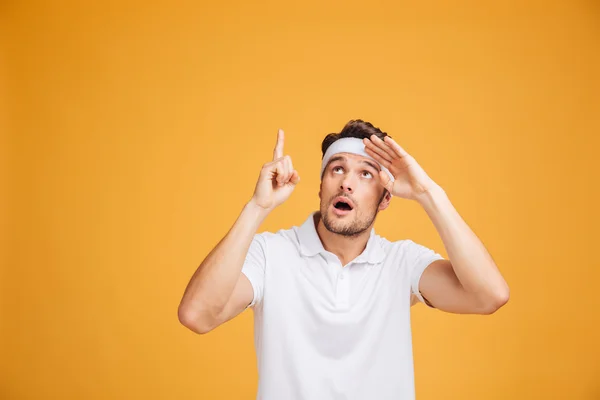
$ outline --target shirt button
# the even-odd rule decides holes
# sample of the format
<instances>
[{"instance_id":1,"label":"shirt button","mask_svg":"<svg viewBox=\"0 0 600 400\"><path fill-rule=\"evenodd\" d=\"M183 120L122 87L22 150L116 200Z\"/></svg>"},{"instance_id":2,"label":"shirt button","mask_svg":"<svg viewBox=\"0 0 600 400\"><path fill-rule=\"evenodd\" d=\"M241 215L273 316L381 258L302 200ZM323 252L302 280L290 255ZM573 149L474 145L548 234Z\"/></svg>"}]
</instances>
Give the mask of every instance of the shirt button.
<instances>
[{"instance_id":1,"label":"shirt button","mask_svg":"<svg viewBox=\"0 0 600 400\"><path fill-rule=\"evenodd\" d=\"M343 280L344 279L344 275L342 274L340 274L339 277L340 280Z\"/></svg>"}]
</instances>

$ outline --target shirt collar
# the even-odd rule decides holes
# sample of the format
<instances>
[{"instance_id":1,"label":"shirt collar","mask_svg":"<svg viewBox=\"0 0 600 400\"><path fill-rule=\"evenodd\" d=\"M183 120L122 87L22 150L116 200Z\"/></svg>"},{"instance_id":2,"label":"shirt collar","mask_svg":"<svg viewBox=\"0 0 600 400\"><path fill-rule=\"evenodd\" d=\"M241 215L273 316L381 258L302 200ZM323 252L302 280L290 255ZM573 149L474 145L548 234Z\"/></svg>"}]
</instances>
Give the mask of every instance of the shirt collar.
<instances>
[{"instance_id":1,"label":"shirt collar","mask_svg":"<svg viewBox=\"0 0 600 400\"><path fill-rule=\"evenodd\" d=\"M300 251L303 256L313 256L317 254L327 252L324 248L316 229L314 217L318 211L313 211L297 231L300 244ZM372 264L380 263L385 257L385 252L379 240L379 236L375 234L375 229L372 227L366 247L362 253L351 262L366 262Z\"/></svg>"}]
</instances>

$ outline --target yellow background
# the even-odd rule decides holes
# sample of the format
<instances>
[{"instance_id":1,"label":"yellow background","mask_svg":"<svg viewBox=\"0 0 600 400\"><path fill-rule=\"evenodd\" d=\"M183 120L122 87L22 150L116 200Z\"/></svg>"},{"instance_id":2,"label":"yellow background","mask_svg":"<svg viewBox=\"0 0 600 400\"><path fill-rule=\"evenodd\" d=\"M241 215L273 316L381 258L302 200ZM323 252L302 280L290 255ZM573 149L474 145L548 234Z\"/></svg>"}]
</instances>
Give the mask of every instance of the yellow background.
<instances>
[{"instance_id":1,"label":"yellow background","mask_svg":"<svg viewBox=\"0 0 600 400\"><path fill-rule=\"evenodd\" d=\"M600 399L600 277L598 257L599 195L598 152L600 125L600 4L596 1L464 3L434 2L170 2L8 2L0 4L1 47L0 92L2 235L0 399L253 399L258 385L250 310L204 336L195 335L177 322L177 305L193 271L227 231L251 195L262 163L270 161L278 127L286 131L285 152L291 155L302 180L290 200L270 215L260 230L274 231L300 224L317 206L321 139L353 118L364 118L391 134L447 192L456 208L488 248L511 287L511 300L492 316L451 315L417 306L413 315L417 399ZM410 238L448 256L434 227L419 205L397 199L377 220L376 231L391 240Z\"/></svg>"}]
</instances>

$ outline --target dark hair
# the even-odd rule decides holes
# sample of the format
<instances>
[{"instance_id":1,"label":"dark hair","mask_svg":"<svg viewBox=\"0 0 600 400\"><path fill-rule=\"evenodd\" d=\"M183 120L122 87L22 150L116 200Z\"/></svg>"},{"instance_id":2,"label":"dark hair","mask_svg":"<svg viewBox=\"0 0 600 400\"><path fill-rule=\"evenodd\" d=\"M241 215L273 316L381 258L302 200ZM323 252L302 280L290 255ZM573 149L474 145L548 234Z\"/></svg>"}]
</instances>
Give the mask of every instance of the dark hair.
<instances>
[{"instance_id":1,"label":"dark hair","mask_svg":"<svg viewBox=\"0 0 600 400\"><path fill-rule=\"evenodd\" d=\"M323 158L328 148L338 139L350 137L362 139L365 138L369 138L373 134L383 140L385 136L392 137L375 126L374 126L369 122L364 121L360 119L350 120L339 133L330 133L324 138L321 146L322 152L322 158ZM384 198L388 191L385 188L380 202Z\"/></svg>"},{"instance_id":2,"label":"dark hair","mask_svg":"<svg viewBox=\"0 0 600 400\"><path fill-rule=\"evenodd\" d=\"M374 134L378 137L383 140L385 136L391 136L374 126L369 122L364 121L360 119L350 120L339 133L329 133L324 139L321 146L322 152L322 159L330 145L339 139L349 137L360 138L358 139L369 138Z\"/></svg>"}]
</instances>

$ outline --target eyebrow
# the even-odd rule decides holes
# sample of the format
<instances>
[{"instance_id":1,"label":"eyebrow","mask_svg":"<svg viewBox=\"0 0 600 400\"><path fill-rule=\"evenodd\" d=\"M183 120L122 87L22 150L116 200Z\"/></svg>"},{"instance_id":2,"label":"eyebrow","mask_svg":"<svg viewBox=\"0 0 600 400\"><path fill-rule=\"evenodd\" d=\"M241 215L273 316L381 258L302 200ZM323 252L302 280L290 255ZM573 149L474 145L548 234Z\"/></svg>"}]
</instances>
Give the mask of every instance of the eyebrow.
<instances>
[{"instance_id":1,"label":"eyebrow","mask_svg":"<svg viewBox=\"0 0 600 400\"><path fill-rule=\"evenodd\" d=\"M342 161L347 162L347 161L346 157L342 156L335 156L331 158L328 163L327 166L333 162L338 161ZM375 170L378 171L381 169L377 168L375 164L369 161L365 160L361 160L360 162L368 165Z\"/></svg>"}]
</instances>

